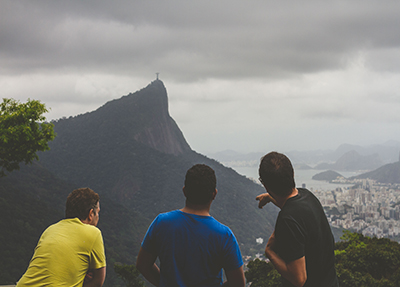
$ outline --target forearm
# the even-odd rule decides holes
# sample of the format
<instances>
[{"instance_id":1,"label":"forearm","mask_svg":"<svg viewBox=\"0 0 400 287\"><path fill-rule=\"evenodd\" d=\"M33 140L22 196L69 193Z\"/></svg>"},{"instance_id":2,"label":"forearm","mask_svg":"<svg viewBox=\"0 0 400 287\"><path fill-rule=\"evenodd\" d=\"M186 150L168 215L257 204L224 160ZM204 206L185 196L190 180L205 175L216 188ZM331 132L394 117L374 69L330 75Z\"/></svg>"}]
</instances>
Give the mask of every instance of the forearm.
<instances>
[{"instance_id":1,"label":"forearm","mask_svg":"<svg viewBox=\"0 0 400 287\"><path fill-rule=\"evenodd\" d=\"M283 277L292 283L295 287L302 287L305 283L307 278L305 264L305 258L303 257L290 263L286 263L277 253L270 248L267 247L265 250L265 254L274 266L281 275Z\"/></svg>"},{"instance_id":2,"label":"forearm","mask_svg":"<svg viewBox=\"0 0 400 287\"><path fill-rule=\"evenodd\" d=\"M140 270L139 271L149 282L155 286L159 286L160 282L160 271L157 265L155 263L149 268L145 268L141 269L140 267L136 269Z\"/></svg>"},{"instance_id":3,"label":"forearm","mask_svg":"<svg viewBox=\"0 0 400 287\"><path fill-rule=\"evenodd\" d=\"M155 263L157 256L144 250L145 249L141 248L138 255L136 265L136 269L152 284L156 286L159 286L160 280L160 271L158 267Z\"/></svg>"},{"instance_id":4,"label":"forearm","mask_svg":"<svg viewBox=\"0 0 400 287\"><path fill-rule=\"evenodd\" d=\"M222 285L225 287L245 287L245 282L246 282L244 273L243 268L243 266L240 267L236 269L227 271L225 269L225 274L227 278L227 281Z\"/></svg>"},{"instance_id":5,"label":"forearm","mask_svg":"<svg viewBox=\"0 0 400 287\"><path fill-rule=\"evenodd\" d=\"M281 275L287 279L285 275L287 274L287 268L286 264L283 259L278 256L272 249L266 248L265 253L266 256L274 266Z\"/></svg>"},{"instance_id":6,"label":"forearm","mask_svg":"<svg viewBox=\"0 0 400 287\"><path fill-rule=\"evenodd\" d=\"M105 279L106 273L106 267L101 267L103 268L93 270L92 278L89 279L84 281L83 287L101 287L103 284Z\"/></svg>"}]
</instances>

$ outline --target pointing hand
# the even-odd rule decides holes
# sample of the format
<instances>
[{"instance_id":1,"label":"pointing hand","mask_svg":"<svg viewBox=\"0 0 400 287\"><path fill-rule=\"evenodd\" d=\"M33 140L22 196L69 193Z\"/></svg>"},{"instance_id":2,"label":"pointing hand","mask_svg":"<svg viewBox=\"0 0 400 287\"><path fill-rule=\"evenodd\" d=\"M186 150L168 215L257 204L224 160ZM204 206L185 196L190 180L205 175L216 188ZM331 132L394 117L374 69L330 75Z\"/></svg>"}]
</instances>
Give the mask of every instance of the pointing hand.
<instances>
[{"instance_id":1,"label":"pointing hand","mask_svg":"<svg viewBox=\"0 0 400 287\"><path fill-rule=\"evenodd\" d=\"M263 208L264 205L265 207L265 205L273 200L270 194L269 193L265 193L258 195L255 199L259 201L259 205L258 206L259 208Z\"/></svg>"}]
</instances>

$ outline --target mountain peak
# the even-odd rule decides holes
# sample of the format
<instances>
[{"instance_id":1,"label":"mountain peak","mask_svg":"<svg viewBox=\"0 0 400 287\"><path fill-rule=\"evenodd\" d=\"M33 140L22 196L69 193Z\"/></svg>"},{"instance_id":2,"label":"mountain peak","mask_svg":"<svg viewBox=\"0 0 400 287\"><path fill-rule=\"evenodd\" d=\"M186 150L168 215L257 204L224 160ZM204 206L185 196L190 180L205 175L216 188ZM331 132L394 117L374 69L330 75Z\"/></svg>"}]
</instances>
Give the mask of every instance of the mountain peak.
<instances>
[{"instance_id":1,"label":"mountain peak","mask_svg":"<svg viewBox=\"0 0 400 287\"><path fill-rule=\"evenodd\" d=\"M182 133L174 120L170 117L168 109L168 98L166 89L163 82L157 79L153 81L144 88L136 92L108 102L96 110L92 112L72 118L61 120L55 123L55 131L57 132L66 129L71 133L78 134L80 139L91 144L95 142L109 142L113 143L122 142L138 142L152 148L164 153L177 155L185 152L191 150ZM68 141L68 138L62 139L58 136L55 141L63 140Z\"/></svg>"},{"instance_id":2,"label":"mountain peak","mask_svg":"<svg viewBox=\"0 0 400 287\"><path fill-rule=\"evenodd\" d=\"M176 123L169 114L168 107L168 98L166 89L162 81L157 79L139 92L130 95L133 99L135 103L134 112L142 113L141 117L145 120L141 121L140 120L141 126L134 135L134 139L139 142L147 145L162 152L177 155L187 151L191 150L182 133Z\"/></svg>"}]
</instances>

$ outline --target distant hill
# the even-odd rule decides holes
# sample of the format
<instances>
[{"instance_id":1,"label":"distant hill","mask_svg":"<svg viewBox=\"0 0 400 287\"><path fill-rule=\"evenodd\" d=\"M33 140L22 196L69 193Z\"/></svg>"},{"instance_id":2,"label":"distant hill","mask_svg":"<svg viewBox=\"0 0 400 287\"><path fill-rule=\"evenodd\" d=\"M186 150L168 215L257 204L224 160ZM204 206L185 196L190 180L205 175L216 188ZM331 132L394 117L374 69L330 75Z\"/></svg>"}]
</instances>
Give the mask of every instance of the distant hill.
<instances>
[{"instance_id":1,"label":"distant hill","mask_svg":"<svg viewBox=\"0 0 400 287\"><path fill-rule=\"evenodd\" d=\"M337 172L330 170L323 172L317 174L312 177L313 180L318 180L331 182L333 180L337 179L338 177L342 177L342 175Z\"/></svg>"},{"instance_id":2,"label":"distant hill","mask_svg":"<svg viewBox=\"0 0 400 287\"><path fill-rule=\"evenodd\" d=\"M316 169L327 169L354 170L373 170L385 164L397 161L399 158L400 146L400 142L391 140L384 143L366 146L353 145L349 144L342 144L335 150L317 150L299 151L295 150L289 151L283 151L290 159L297 169L309 169L313 166L317 165ZM266 152L242 153L230 150L220 151L222 152L211 153L207 155L229 166L238 167L246 166L251 167L257 167L261 158Z\"/></svg>"},{"instance_id":3,"label":"distant hill","mask_svg":"<svg viewBox=\"0 0 400 287\"><path fill-rule=\"evenodd\" d=\"M379 182L384 183L388 183L392 184L396 183L399 184L400 182L400 161L398 161L398 162L387 164L375 170L357 176L352 178L360 178L358 179L368 178L373 179Z\"/></svg>"},{"instance_id":4,"label":"distant hill","mask_svg":"<svg viewBox=\"0 0 400 287\"><path fill-rule=\"evenodd\" d=\"M315 169L327 169L343 171L368 170L376 169L384 164L380 159L378 154L366 155L365 156L361 155L355 150L352 150L347 152L342 156L333 164L326 163L322 163L316 166Z\"/></svg>"}]
</instances>

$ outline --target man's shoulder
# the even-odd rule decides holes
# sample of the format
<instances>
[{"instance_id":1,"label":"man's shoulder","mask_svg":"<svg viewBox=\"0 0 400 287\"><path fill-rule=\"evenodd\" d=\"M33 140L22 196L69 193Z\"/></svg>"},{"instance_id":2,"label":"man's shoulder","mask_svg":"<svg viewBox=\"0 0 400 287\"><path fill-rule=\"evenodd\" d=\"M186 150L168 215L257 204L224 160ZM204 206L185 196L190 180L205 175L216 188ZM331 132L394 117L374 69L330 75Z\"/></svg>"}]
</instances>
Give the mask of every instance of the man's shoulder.
<instances>
[{"instance_id":1,"label":"man's shoulder","mask_svg":"<svg viewBox=\"0 0 400 287\"><path fill-rule=\"evenodd\" d=\"M195 221L198 228L206 228L212 230L214 230L225 233L232 233L231 229L227 226L223 224L211 216L195 215L197 214L186 213L180 210L173 210L165 213L161 213L155 218L154 223L159 226L162 225L168 225L172 224L181 226L181 224L187 224L192 225Z\"/></svg>"},{"instance_id":2,"label":"man's shoulder","mask_svg":"<svg viewBox=\"0 0 400 287\"><path fill-rule=\"evenodd\" d=\"M182 216L181 212L178 210L172 210L174 211L164 212L157 215L156 219L161 220L166 220L171 219L178 218Z\"/></svg>"},{"instance_id":3,"label":"man's shoulder","mask_svg":"<svg viewBox=\"0 0 400 287\"><path fill-rule=\"evenodd\" d=\"M72 229L72 228L81 232L92 234L101 234L101 232L99 228L95 226L88 224L83 223L77 218L67 218L69 219L64 219L50 226L48 229L61 229L68 230Z\"/></svg>"}]
</instances>

